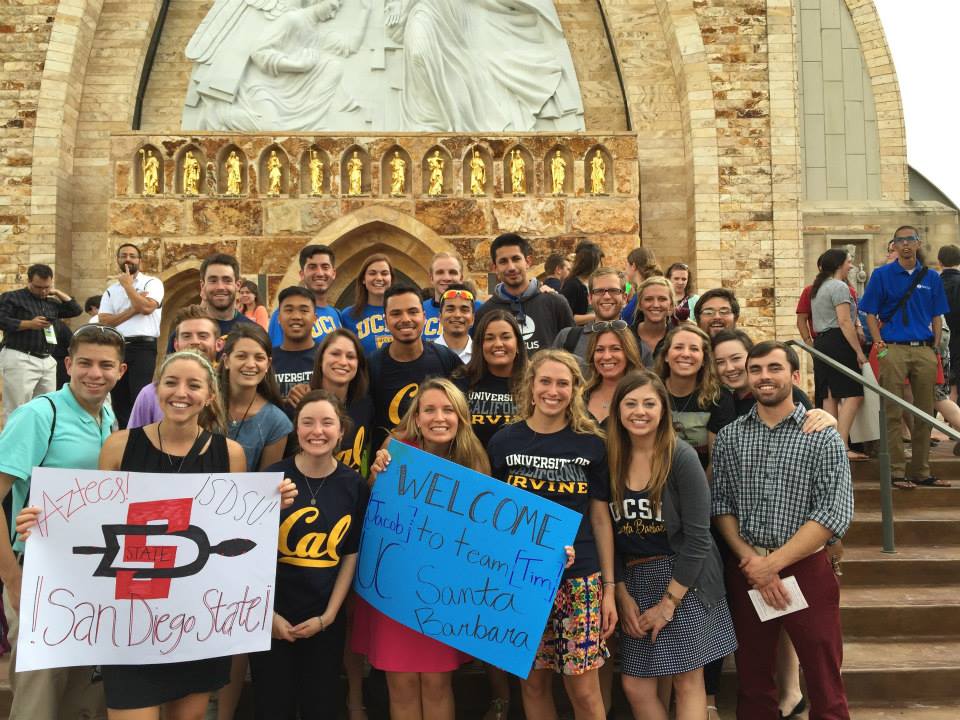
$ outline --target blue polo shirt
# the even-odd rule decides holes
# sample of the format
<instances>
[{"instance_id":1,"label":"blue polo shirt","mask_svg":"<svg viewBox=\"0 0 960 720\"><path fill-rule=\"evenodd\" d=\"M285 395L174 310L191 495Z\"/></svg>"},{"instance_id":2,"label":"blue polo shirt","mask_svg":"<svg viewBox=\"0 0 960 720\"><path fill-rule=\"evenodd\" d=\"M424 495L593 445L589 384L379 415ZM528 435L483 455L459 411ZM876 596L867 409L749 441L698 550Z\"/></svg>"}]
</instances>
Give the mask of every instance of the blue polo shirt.
<instances>
[{"instance_id":1,"label":"blue polo shirt","mask_svg":"<svg viewBox=\"0 0 960 720\"><path fill-rule=\"evenodd\" d=\"M340 314L336 308L328 306L315 308L316 320L311 330L311 335L316 346L330 333L342 326ZM279 322L279 309L276 309L271 316L268 327L268 333L273 347L278 348L283 342L284 338L282 329Z\"/></svg>"},{"instance_id":2,"label":"blue polo shirt","mask_svg":"<svg viewBox=\"0 0 960 720\"><path fill-rule=\"evenodd\" d=\"M887 342L927 341L933 338L931 323L935 317L949 312L949 307L941 279L938 273L931 269L917 286L903 308L894 313L894 309L909 288L914 278L914 273L922 271L922 267L918 262L911 274L897 261L874 269L860 302L860 309L869 314L876 315L884 322L881 332L882 339ZM904 308L906 311L906 324L904 324Z\"/></svg>"},{"instance_id":3,"label":"blue polo shirt","mask_svg":"<svg viewBox=\"0 0 960 720\"><path fill-rule=\"evenodd\" d=\"M352 306L341 311L341 316L343 327L350 330L356 334L360 342L366 356L370 356L379 349L393 340L391 335L386 326L383 306L368 305L364 307L358 317L354 317Z\"/></svg>"},{"instance_id":4,"label":"blue polo shirt","mask_svg":"<svg viewBox=\"0 0 960 720\"><path fill-rule=\"evenodd\" d=\"M16 478L13 487L12 511L15 518L28 500L32 470L43 461L43 467L79 469L94 469L98 467L100 451L111 431L115 416L108 406L101 408L100 424L78 404L68 384L60 390L32 400L16 409L10 416L0 438L0 471ZM45 397L52 399L57 409L56 424L52 440L50 434L54 412ZM15 542L14 550L23 551L23 543ZM16 533L11 523L11 538Z\"/></svg>"},{"instance_id":5,"label":"blue polo shirt","mask_svg":"<svg viewBox=\"0 0 960 720\"><path fill-rule=\"evenodd\" d=\"M435 341L442 335L442 328L440 320L440 304L431 297L423 301L423 308L425 319L425 323L422 337L424 342ZM478 312L483 303L479 301L475 301L474 308L474 314Z\"/></svg>"}]
</instances>

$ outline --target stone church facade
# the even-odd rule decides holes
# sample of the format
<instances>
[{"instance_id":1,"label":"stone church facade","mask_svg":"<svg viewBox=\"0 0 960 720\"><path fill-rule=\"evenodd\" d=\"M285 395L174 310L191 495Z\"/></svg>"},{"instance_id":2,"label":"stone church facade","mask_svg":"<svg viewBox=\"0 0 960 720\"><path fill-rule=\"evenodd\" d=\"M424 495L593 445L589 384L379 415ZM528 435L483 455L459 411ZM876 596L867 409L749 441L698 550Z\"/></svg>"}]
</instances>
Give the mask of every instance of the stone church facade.
<instances>
[{"instance_id":1,"label":"stone church facade","mask_svg":"<svg viewBox=\"0 0 960 720\"><path fill-rule=\"evenodd\" d=\"M551 250L570 251L580 238L597 239L618 266L636 244L652 248L664 266L679 259L692 263L699 290L722 285L735 290L744 308L743 325L760 335L793 335L796 297L815 272L815 257L832 245L851 245L867 271L881 261L893 229L908 222L921 228L928 251L958 239L957 210L943 201L912 199L901 102L893 62L872 0L555 0L580 84L586 132L569 134L199 133L181 130L180 119L192 67L183 50L212 4L210 0L43 0L0 7L0 202L0 290L22 286L29 263L53 264L58 286L81 298L101 292L114 269L113 252L122 241L142 246L145 272L163 277L167 287L166 315L196 297L199 262L213 250L235 253L245 276L265 282L270 294L296 278L296 252L310 241L334 246L340 270L333 297L344 291L367 253L386 250L404 275L424 285L431 253L453 247L465 257L471 277L486 287L489 243L498 233L515 230L533 239L539 264ZM243 188L237 198L223 195L222 163L231 150L242 158ZM143 196L140 149L154 150L160 159L160 191ZM197 196L182 195L182 167L187 149L199 157L203 174ZM508 157L516 149L526 159L527 193L518 197L509 191ZM387 162L401 152L411 175L402 196L390 195ZM445 159L444 192L437 197L426 192L427 158L437 152ZM486 159L488 186L482 196L470 192L468 162L475 149ZM363 193L346 193L346 163L355 151L364 164ZM320 195L308 191L310 151L323 157L328 171ZM607 161L605 193L590 193L590 159L599 153ZM267 159L275 151L281 162L284 183L278 196L267 193ZM549 160L559 152L567 164L563 193L552 192Z\"/></svg>"}]
</instances>

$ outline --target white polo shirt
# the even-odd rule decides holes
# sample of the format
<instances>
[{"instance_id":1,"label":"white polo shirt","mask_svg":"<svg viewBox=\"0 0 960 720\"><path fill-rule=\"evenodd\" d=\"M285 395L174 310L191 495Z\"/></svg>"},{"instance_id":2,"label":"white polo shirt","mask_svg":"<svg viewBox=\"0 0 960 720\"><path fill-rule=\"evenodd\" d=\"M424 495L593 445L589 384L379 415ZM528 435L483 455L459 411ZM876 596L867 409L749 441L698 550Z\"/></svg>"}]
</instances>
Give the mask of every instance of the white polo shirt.
<instances>
[{"instance_id":1,"label":"white polo shirt","mask_svg":"<svg viewBox=\"0 0 960 720\"><path fill-rule=\"evenodd\" d=\"M138 314L115 327L125 337L134 337L143 336L156 338L160 335L161 310L159 307L148 315ZM99 314L118 314L128 309L131 305L130 300L122 286L117 282L107 288L102 297ZM161 305L164 297L164 288L161 280L138 272L134 279L134 288L139 293L146 292L147 296Z\"/></svg>"},{"instance_id":2,"label":"white polo shirt","mask_svg":"<svg viewBox=\"0 0 960 720\"><path fill-rule=\"evenodd\" d=\"M436 338L433 342L438 345L446 347L456 353L464 364L469 363L472 356L472 349L473 343L472 338L468 335L467 343L463 350L458 352L449 347L441 334L440 336Z\"/></svg>"}]
</instances>

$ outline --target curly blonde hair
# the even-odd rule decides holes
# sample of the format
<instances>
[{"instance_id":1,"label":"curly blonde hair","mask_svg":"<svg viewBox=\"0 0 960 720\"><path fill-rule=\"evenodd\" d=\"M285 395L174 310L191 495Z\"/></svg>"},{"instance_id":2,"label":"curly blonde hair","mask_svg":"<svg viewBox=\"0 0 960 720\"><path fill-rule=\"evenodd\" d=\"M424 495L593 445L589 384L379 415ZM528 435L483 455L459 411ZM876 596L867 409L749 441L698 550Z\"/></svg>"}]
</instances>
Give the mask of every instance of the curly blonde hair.
<instances>
[{"instance_id":1,"label":"curly blonde hair","mask_svg":"<svg viewBox=\"0 0 960 720\"><path fill-rule=\"evenodd\" d=\"M156 382L158 386L168 368L173 362L184 360L196 363L204 370L211 398L209 405L203 408L198 418L198 425L209 432L222 434L226 426L225 415L220 399L219 385L216 372L207 358L195 350L184 350L169 354L163 361L156 372Z\"/></svg>"},{"instance_id":2,"label":"curly blonde hair","mask_svg":"<svg viewBox=\"0 0 960 720\"><path fill-rule=\"evenodd\" d=\"M721 386L714 361L710 336L696 325L690 322L682 322L668 332L664 340L663 351L659 356L656 363L655 372L665 383L670 376L670 368L666 359L675 336L682 332L686 332L698 336L701 341L702 347L703 363L697 374L696 381L697 404L701 410L707 410L719 400L721 390Z\"/></svg>"},{"instance_id":3,"label":"curly blonde hair","mask_svg":"<svg viewBox=\"0 0 960 720\"><path fill-rule=\"evenodd\" d=\"M570 372L572 379L572 394L570 403L565 412L571 429L580 434L591 434L603 437L603 432L588 412L583 394L585 383L577 358L566 351L555 349L543 349L538 352L527 365L517 398L518 413L514 421L527 420L534 414L533 387L538 370L547 362L556 362L566 367Z\"/></svg>"}]
</instances>

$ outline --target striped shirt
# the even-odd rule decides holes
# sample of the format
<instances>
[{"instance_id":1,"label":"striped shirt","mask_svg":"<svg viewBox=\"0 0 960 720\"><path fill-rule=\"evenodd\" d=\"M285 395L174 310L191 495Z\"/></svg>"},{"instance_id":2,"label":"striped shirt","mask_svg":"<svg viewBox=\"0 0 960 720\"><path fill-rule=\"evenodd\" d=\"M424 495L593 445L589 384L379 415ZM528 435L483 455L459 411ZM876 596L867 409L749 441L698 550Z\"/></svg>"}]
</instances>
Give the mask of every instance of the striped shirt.
<instances>
[{"instance_id":1,"label":"striped shirt","mask_svg":"<svg viewBox=\"0 0 960 720\"><path fill-rule=\"evenodd\" d=\"M843 442L834 428L805 435L801 429L807 412L801 404L790 414L771 429L760 419L756 407L721 430L716 439L713 455L712 516L733 515L738 519L740 536L751 545L769 548L781 548L807 521L815 521L829 530L837 537L842 537L849 526L853 513L853 494L850 468Z\"/></svg>"},{"instance_id":2,"label":"striped shirt","mask_svg":"<svg viewBox=\"0 0 960 720\"><path fill-rule=\"evenodd\" d=\"M52 348L48 343L43 330L19 330L20 321L30 320L38 316L43 316L49 319L77 317L84 311L74 299L61 303L52 296L46 299L37 298L26 287L0 295L0 329L4 334L4 347L28 353L48 354Z\"/></svg>"}]
</instances>

